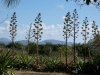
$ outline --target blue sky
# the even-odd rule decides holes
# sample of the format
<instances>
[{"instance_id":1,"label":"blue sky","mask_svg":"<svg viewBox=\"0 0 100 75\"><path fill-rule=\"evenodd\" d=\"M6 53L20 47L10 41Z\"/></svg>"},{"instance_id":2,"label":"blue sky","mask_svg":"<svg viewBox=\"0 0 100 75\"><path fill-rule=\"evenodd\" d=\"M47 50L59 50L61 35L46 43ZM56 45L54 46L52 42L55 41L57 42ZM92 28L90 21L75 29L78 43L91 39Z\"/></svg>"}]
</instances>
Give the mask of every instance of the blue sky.
<instances>
[{"instance_id":1,"label":"blue sky","mask_svg":"<svg viewBox=\"0 0 100 75\"><path fill-rule=\"evenodd\" d=\"M73 13L74 9L78 9L77 10L79 17L78 21L80 22L80 26L82 24L84 19L86 18L84 17L88 17L88 18L90 25L92 21L95 20L97 25L99 26L100 24L99 19L100 21L100 16L99 18L100 13L99 8L98 10L95 6L91 5L88 5L90 6L85 5L80 8L81 7L76 4L76 3L72 1L66 2L66 0L29 0L31 1L27 0L21 0L20 4L16 7L14 8L6 9L4 5L1 2L0 5L0 22L4 20L7 16L8 13L8 15L10 18L13 13L14 12L16 12L18 29L16 38L15 40L24 40L25 38L28 27L31 24L29 23L33 23L34 25L34 20L38 14L39 13L41 13L41 17L43 22L43 26L44 30L43 29L44 34L42 36L42 40L51 39L61 40L64 41L62 34L63 35L62 29L63 27L64 17L67 13L68 12ZM5 23L0 24L0 38L2 37L6 37L10 39L9 27L9 23L11 19L9 18L4 22ZM82 36L80 34L81 31L78 33L79 35L78 39L76 39L76 42L82 42L83 40L82 41ZM73 38L72 37L68 39L69 42L73 42Z\"/></svg>"}]
</instances>

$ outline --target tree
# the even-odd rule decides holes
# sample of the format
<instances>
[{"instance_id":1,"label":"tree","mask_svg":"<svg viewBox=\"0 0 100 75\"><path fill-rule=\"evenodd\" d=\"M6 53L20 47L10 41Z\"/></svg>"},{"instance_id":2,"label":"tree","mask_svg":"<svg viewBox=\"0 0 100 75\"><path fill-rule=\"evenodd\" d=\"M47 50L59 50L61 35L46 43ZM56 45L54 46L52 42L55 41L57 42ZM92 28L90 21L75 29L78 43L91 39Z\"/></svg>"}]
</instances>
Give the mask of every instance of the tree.
<instances>
[{"instance_id":1,"label":"tree","mask_svg":"<svg viewBox=\"0 0 100 75\"><path fill-rule=\"evenodd\" d=\"M42 36L40 35L43 34L42 29L43 31L41 18L41 13L39 13L35 20L35 22L33 31L34 35L32 36L36 39L33 40L36 41L37 47L36 53L37 61L37 66L38 64L38 45L39 39L40 41Z\"/></svg>"},{"instance_id":2,"label":"tree","mask_svg":"<svg viewBox=\"0 0 100 75\"><path fill-rule=\"evenodd\" d=\"M18 50L22 50L24 47L24 45L20 42L15 42L15 48Z\"/></svg>"},{"instance_id":3,"label":"tree","mask_svg":"<svg viewBox=\"0 0 100 75\"><path fill-rule=\"evenodd\" d=\"M97 6L95 7L100 9L100 0L72 0L75 2L79 5L81 6L86 5L90 5L91 4L95 6ZM67 2L69 1L67 0L66 0Z\"/></svg>"},{"instance_id":4,"label":"tree","mask_svg":"<svg viewBox=\"0 0 100 75\"><path fill-rule=\"evenodd\" d=\"M100 56L100 32L99 32L95 35L97 36L95 36L91 39L88 41L88 44L90 48L92 51L92 55L95 56Z\"/></svg>"},{"instance_id":5,"label":"tree","mask_svg":"<svg viewBox=\"0 0 100 75\"><path fill-rule=\"evenodd\" d=\"M7 8L14 7L19 4L20 0L2 0L3 3Z\"/></svg>"},{"instance_id":6,"label":"tree","mask_svg":"<svg viewBox=\"0 0 100 75\"><path fill-rule=\"evenodd\" d=\"M10 25L10 29L9 33L10 31L10 35L12 42L12 49L14 52L14 43L15 37L17 33L16 34L17 30L16 31L17 28L16 21L17 23L16 18L16 12L14 12L11 18Z\"/></svg>"},{"instance_id":7,"label":"tree","mask_svg":"<svg viewBox=\"0 0 100 75\"><path fill-rule=\"evenodd\" d=\"M83 58L84 54L84 50L83 52L84 46L84 44L78 43L76 45L76 50L78 54L78 56L82 56Z\"/></svg>"},{"instance_id":8,"label":"tree","mask_svg":"<svg viewBox=\"0 0 100 75\"><path fill-rule=\"evenodd\" d=\"M76 56L75 55L76 53L76 51L75 53L76 49L75 45L76 39L78 35L77 34L79 30L79 26L77 25L79 25L78 18L77 10L75 9L73 13L72 20L73 20L73 24L72 28L73 32L72 36L74 39L74 62L75 64Z\"/></svg>"},{"instance_id":9,"label":"tree","mask_svg":"<svg viewBox=\"0 0 100 75\"><path fill-rule=\"evenodd\" d=\"M69 11L65 17L65 20L63 30L64 36L63 34L65 41L66 39L66 54L65 52L66 56L66 69L67 67L67 55L68 53L67 52L68 48L67 50L68 45L67 44L69 36L70 38L71 32L71 26L72 22L70 13Z\"/></svg>"},{"instance_id":10,"label":"tree","mask_svg":"<svg viewBox=\"0 0 100 75\"><path fill-rule=\"evenodd\" d=\"M41 55L45 55L49 57L51 56L52 49L53 45L51 42L47 42L44 44L39 44L39 54Z\"/></svg>"},{"instance_id":11,"label":"tree","mask_svg":"<svg viewBox=\"0 0 100 75\"><path fill-rule=\"evenodd\" d=\"M28 53L29 51L29 45L30 41L33 36L32 37L33 33L32 29L33 31L32 26L32 22L29 27L29 29L27 33L26 31L27 36L25 38L28 44Z\"/></svg>"},{"instance_id":12,"label":"tree","mask_svg":"<svg viewBox=\"0 0 100 75\"><path fill-rule=\"evenodd\" d=\"M22 50L24 46L21 42L15 42L14 44L14 48L16 48L18 50ZM13 43L11 42L5 46L8 48L12 48Z\"/></svg>"},{"instance_id":13,"label":"tree","mask_svg":"<svg viewBox=\"0 0 100 75\"><path fill-rule=\"evenodd\" d=\"M86 16L84 21L83 19L82 31L81 33L83 37L84 43L84 49L85 47L84 52L84 60L85 62L86 50L86 46L87 40L89 37L89 30L88 25L89 27L88 21Z\"/></svg>"},{"instance_id":14,"label":"tree","mask_svg":"<svg viewBox=\"0 0 100 75\"><path fill-rule=\"evenodd\" d=\"M45 50L47 55L48 55L49 58L52 51L52 47L54 45L50 42L46 42L46 44L44 46L44 50Z\"/></svg>"},{"instance_id":15,"label":"tree","mask_svg":"<svg viewBox=\"0 0 100 75\"><path fill-rule=\"evenodd\" d=\"M29 46L29 49L28 54L31 54L32 55L36 53L36 43L32 42L29 42L29 45L26 46L26 50Z\"/></svg>"},{"instance_id":16,"label":"tree","mask_svg":"<svg viewBox=\"0 0 100 75\"><path fill-rule=\"evenodd\" d=\"M1 42L0 43L0 47L1 49L6 47L5 43Z\"/></svg>"}]
</instances>

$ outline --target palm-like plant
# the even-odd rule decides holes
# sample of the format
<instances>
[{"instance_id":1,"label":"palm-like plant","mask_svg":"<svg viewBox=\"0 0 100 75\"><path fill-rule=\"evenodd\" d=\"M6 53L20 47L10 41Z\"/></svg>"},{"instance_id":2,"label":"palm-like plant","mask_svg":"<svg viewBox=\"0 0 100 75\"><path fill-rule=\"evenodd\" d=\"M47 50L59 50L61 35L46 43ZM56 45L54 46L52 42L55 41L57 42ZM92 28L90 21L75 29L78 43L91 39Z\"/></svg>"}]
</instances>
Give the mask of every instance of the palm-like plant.
<instances>
[{"instance_id":1,"label":"palm-like plant","mask_svg":"<svg viewBox=\"0 0 100 75\"><path fill-rule=\"evenodd\" d=\"M34 33L33 37L35 38L34 41L36 41L37 47L36 53L37 59L37 66L38 64L38 45L39 39L40 41L42 36L40 35L43 34L42 29L43 31L41 18L41 13L39 13L35 20L35 22L33 32Z\"/></svg>"},{"instance_id":2,"label":"palm-like plant","mask_svg":"<svg viewBox=\"0 0 100 75\"><path fill-rule=\"evenodd\" d=\"M7 8L12 7L14 7L19 4L20 0L2 0L2 1Z\"/></svg>"}]
</instances>

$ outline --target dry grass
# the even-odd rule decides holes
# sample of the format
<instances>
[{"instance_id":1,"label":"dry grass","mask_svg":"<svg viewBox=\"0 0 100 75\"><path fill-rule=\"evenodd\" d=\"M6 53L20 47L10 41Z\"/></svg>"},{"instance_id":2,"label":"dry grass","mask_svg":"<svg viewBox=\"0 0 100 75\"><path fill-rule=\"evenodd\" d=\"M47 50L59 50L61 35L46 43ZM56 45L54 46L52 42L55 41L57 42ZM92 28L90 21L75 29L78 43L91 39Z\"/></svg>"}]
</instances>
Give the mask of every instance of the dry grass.
<instances>
[{"instance_id":1,"label":"dry grass","mask_svg":"<svg viewBox=\"0 0 100 75\"><path fill-rule=\"evenodd\" d=\"M62 73L58 73L52 72L54 73L48 72L39 72L27 71L15 71L14 74L17 75L68 75L70 74Z\"/></svg>"}]
</instances>

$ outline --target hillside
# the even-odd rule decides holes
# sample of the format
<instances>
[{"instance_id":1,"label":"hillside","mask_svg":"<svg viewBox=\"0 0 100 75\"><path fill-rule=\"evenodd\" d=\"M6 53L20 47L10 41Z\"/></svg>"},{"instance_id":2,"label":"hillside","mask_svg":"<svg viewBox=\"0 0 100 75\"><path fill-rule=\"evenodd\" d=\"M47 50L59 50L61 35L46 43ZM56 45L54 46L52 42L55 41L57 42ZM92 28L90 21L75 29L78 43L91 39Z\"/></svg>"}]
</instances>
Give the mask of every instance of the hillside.
<instances>
[{"instance_id":1,"label":"hillside","mask_svg":"<svg viewBox=\"0 0 100 75\"><path fill-rule=\"evenodd\" d=\"M47 44L45 43L49 42L53 44L65 44L65 41L61 41L52 39L47 39L49 40L40 41L39 44ZM2 43L7 44L11 42L12 41L6 38L0 38L0 42L4 42ZM21 40L17 41L14 42L20 42L25 45L27 45L27 44L26 40ZM72 42L68 42L68 44L69 46L73 44Z\"/></svg>"}]
</instances>

